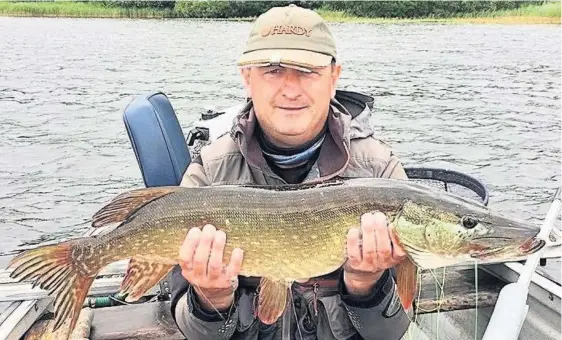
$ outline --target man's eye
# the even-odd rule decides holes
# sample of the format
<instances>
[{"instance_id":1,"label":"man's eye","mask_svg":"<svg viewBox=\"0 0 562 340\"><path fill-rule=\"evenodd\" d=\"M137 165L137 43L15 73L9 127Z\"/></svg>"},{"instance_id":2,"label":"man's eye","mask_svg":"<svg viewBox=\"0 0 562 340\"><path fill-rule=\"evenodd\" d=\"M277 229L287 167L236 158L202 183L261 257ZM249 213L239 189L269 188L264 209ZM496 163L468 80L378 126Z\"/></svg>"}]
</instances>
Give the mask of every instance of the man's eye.
<instances>
[{"instance_id":1,"label":"man's eye","mask_svg":"<svg viewBox=\"0 0 562 340\"><path fill-rule=\"evenodd\" d=\"M275 69L266 70L266 72L264 73L271 74L277 74L281 72L282 71L278 68L273 68Z\"/></svg>"}]
</instances>

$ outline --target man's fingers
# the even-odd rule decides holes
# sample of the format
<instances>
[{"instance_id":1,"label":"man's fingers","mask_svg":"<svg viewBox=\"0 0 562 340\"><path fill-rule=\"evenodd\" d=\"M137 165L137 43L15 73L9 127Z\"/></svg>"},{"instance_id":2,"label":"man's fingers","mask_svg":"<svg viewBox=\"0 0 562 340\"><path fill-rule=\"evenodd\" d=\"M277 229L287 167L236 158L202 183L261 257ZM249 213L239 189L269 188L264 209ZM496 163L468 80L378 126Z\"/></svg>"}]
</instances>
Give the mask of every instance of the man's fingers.
<instances>
[{"instance_id":1,"label":"man's fingers","mask_svg":"<svg viewBox=\"0 0 562 340\"><path fill-rule=\"evenodd\" d=\"M390 230L388 230L393 246L393 255L394 259L399 260L404 259L407 255L407 254L403 247L401 246L396 234L394 232L391 228L387 228Z\"/></svg>"},{"instance_id":2,"label":"man's fingers","mask_svg":"<svg viewBox=\"0 0 562 340\"><path fill-rule=\"evenodd\" d=\"M227 280L228 279L229 279L237 277L241 269L241 268L243 261L243 250L239 248L235 248L232 252L229 264L226 269Z\"/></svg>"},{"instance_id":3,"label":"man's fingers","mask_svg":"<svg viewBox=\"0 0 562 340\"><path fill-rule=\"evenodd\" d=\"M370 265L377 262L377 253L375 235L375 225L376 221L373 214L367 213L361 216L362 243L362 261L366 264Z\"/></svg>"},{"instance_id":4,"label":"man's fingers","mask_svg":"<svg viewBox=\"0 0 562 340\"><path fill-rule=\"evenodd\" d=\"M347 253L348 261L349 265L355 267L359 266L362 260L360 242L360 232L358 228L352 228L348 231L347 238Z\"/></svg>"},{"instance_id":5,"label":"man's fingers","mask_svg":"<svg viewBox=\"0 0 562 340\"><path fill-rule=\"evenodd\" d=\"M375 238L376 242L377 258L377 264L382 265L387 261L392 258L392 249L391 240L389 235L386 216L382 213L378 212L374 214Z\"/></svg>"},{"instance_id":6,"label":"man's fingers","mask_svg":"<svg viewBox=\"0 0 562 340\"><path fill-rule=\"evenodd\" d=\"M201 232L200 228L191 228L185 238L179 251L179 261L180 267L184 270L190 271L193 267L193 258L195 250L198 244Z\"/></svg>"},{"instance_id":7,"label":"man's fingers","mask_svg":"<svg viewBox=\"0 0 562 340\"><path fill-rule=\"evenodd\" d=\"M193 262L193 274L198 277L207 275L207 268L209 257L210 250L216 229L213 225L205 225L202 232L194 257Z\"/></svg>"},{"instance_id":8,"label":"man's fingers","mask_svg":"<svg viewBox=\"0 0 562 340\"><path fill-rule=\"evenodd\" d=\"M226 241L226 234L222 231L217 231L213 241L207 271L209 279L214 280L218 279L222 273L223 263L223 254L224 248Z\"/></svg>"}]
</instances>

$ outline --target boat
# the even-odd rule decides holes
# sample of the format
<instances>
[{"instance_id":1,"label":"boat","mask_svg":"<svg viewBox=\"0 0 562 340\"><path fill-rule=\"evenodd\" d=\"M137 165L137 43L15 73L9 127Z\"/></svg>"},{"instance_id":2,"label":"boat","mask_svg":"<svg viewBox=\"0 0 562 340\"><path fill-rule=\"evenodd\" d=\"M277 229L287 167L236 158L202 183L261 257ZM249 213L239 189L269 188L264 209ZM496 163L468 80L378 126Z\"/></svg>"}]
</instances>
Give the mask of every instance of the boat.
<instances>
[{"instance_id":1,"label":"boat","mask_svg":"<svg viewBox=\"0 0 562 340\"><path fill-rule=\"evenodd\" d=\"M525 261L479 266L462 266L434 272L422 272L420 279L421 290L415 301L415 311L410 328L403 339L418 339L551 340L560 339L562 286L560 278L545 270L545 264L551 261L559 261L562 254L560 230L551 228L560 213L560 189L558 189L543 223L542 232L549 236L549 242L543 251ZM184 133L169 98L160 90L135 97L124 110L123 120L145 187L178 185L186 168L202 147L227 133L241 107L237 105L223 109L210 108L201 114L199 119ZM183 339L170 314L170 289L167 276L137 302L128 304L118 293L120 283L124 276L127 261L120 261L105 268L96 278L85 302L73 338L98 340L107 339ZM53 299L38 287L32 288L29 282L16 282L9 277L9 272L4 270L0 272L0 340L27 340L45 338L55 339L61 334L50 334ZM406 166L406 171L410 179L473 199L484 205L488 205L489 195L487 187L473 176L449 169L420 166ZM11 256L2 256L0 260L0 268L5 268ZM435 289L438 281L445 284L442 290ZM93 235L95 231L88 230L85 235Z\"/></svg>"}]
</instances>

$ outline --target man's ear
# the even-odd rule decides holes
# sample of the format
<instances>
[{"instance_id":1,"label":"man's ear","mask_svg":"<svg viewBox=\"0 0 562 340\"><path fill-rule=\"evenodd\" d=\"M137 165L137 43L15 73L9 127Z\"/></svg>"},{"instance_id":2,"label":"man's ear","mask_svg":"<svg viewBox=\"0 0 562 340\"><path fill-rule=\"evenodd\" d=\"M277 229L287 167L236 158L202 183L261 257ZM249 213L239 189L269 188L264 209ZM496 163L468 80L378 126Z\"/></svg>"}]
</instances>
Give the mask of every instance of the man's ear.
<instances>
[{"instance_id":1,"label":"man's ear","mask_svg":"<svg viewBox=\"0 0 562 340\"><path fill-rule=\"evenodd\" d=\"M240 68L240 72L245 90L246 90L246 94L247 98L251 98L251 86L250 68Z\"/></svg>"},{"instance_id":2,"label":"man's ear","mask_svg":"<svg viewBox=\"0 0 562 340\"><path fill-rule=\"evenodd\" d=\"M331 77L332 91L332 95L331 93L332 98L334 98L336 93L337 85L337 83L340 77L341 71L341 64L333 64L332 67Z\"/></svg>"}]
</instances>

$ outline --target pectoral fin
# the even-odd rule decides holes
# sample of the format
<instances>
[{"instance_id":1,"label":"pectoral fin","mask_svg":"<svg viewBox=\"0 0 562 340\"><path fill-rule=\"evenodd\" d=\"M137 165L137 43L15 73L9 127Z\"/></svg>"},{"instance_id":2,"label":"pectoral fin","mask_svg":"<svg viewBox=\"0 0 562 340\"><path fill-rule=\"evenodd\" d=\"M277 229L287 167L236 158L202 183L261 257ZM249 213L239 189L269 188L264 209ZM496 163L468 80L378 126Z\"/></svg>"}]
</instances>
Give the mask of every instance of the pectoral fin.
<instances>
[{"instance_id":1,"label":"pectoral fin","mask_svg":"<svg viewBox=\"0 0 562 340\"><path fill-rule=\"evenodd\" d=\"M121 290L124 294L129 293L126 298L126 302L132 302L136 301L146 293L146 292L161 281L162 279L173 267L172 265L154 262L150 262L133 258L131 258L126 274L126 275L121 284Z\"/></svg>"},{"instance_id":2,"label":"pectoral fin","mask_svg":"<svg viewBox=\"0 0 562 340\"><path fill-rule=\"evenodd\" d=\"M407 257L405 260L396 266L397 272L397 291L402 305L404 310L408 311L412 306L417 289L416 285L417 279L417 268L413 262Z\"/></svg>"},{"instance_id":3,"label":"pectoral fin","mask_svg":"<svg viewBox=\"0 0 562 340\"><path fill-rule=\"evenodd\" d=\"M258 312L258 318L265 324L273 324L283 313L287 304L287 298L289 289L291 284L285 281L278 281L266 278L262 278L260 282Z\"/></svg>"}]
</instances>

